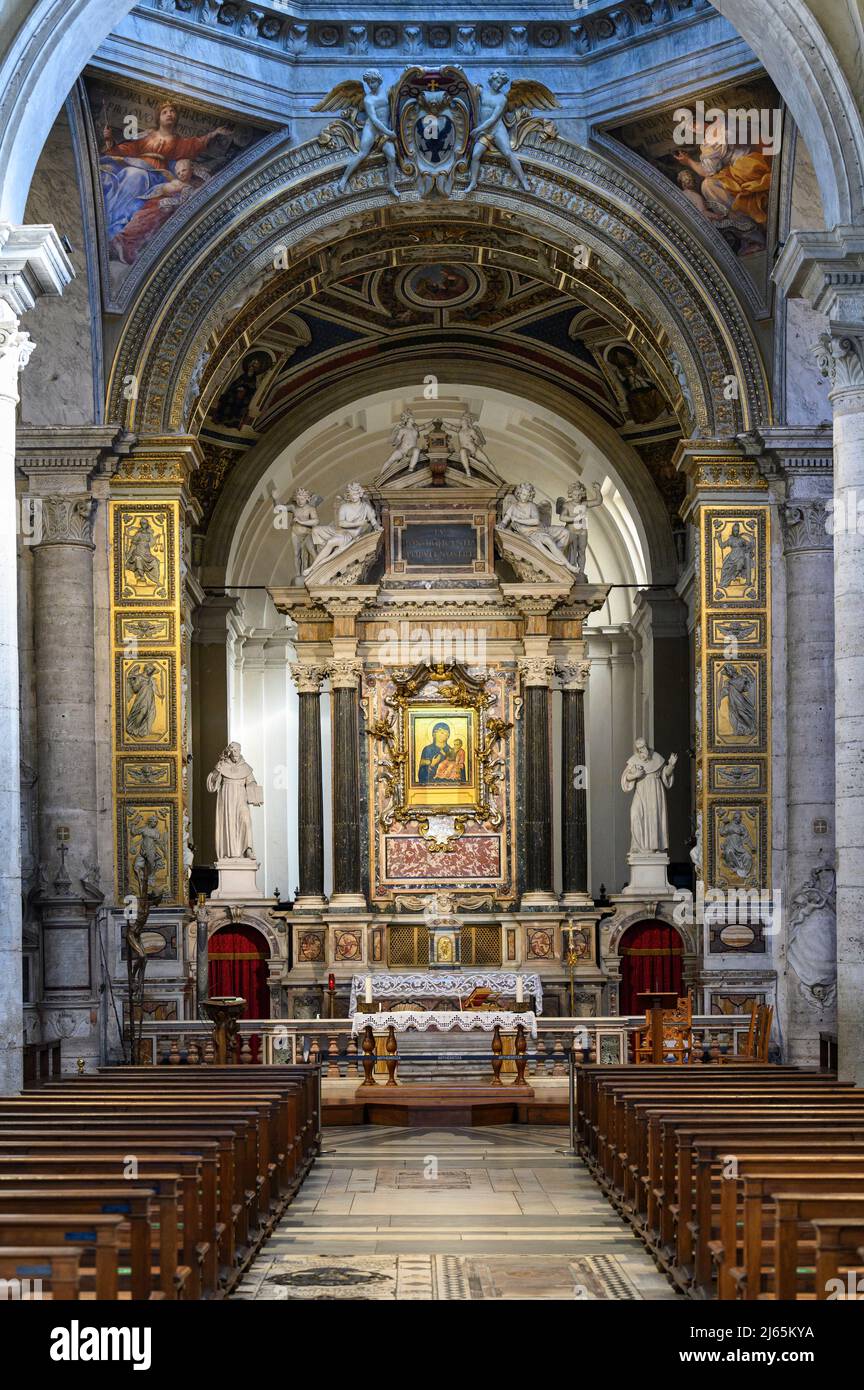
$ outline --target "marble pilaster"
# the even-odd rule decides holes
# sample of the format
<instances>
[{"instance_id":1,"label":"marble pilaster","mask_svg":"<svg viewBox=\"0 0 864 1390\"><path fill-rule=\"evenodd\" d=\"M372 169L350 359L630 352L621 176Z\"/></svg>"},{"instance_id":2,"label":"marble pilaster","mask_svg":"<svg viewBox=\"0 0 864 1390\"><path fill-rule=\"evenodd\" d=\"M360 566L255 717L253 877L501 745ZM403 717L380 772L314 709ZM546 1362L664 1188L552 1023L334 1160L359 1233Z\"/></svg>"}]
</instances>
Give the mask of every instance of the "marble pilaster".
<instances>
[{"instance_id":1,"label":"marble pilaster","mask_svg":"<svg viewBox=\"0 0 864 1390\"><path fill-rule=\"evenodd\" d=\"M864 933L861 925L864 918L864 610L861 577L864 572L864 272L864 228L841 226L825 231L792 231L775 265L772 277L788 298L803 298L828 320L828 330L814 347L818 366L832 387L834 486L830 505L833 542L834 614L834 696L836 889L837 939L837 1021L840 1080L864 1085Z\"/></svg>"},{"instance_id":2,"label":"marble pilaster","mask_svg":"<svg viewBox=\"0 0 864 1390\"><path fill-rule=\"evenodd\" d=\"M832 480L831 427L809 428L772 427L756 432L765 454L761 466L769 481L775 481L781 495L778 508L785 574L785 614L784 637L786 676L784 697L785 755L785 857L779 953L778 1007L787 1060L807 1066L819 1063L818 1032L836 1030L836 925L834 909L835 846L834 837L833 545L830 524Z\"/></svg>"},{"instance_id":3,"label":"marble pilaster","mask_svg":"<svg viewBox=\"0 0 864 1390\"><path fill-rule=\"evenodd\" d=\"M0 1092L11 1093L21 1086L23 1058L19 750L20 745L16 543L18 509L15 492L15 440L19 372L28 362L35 345L20 327L20 318L43 294L60 294L72 278L72 265L52 226L17 227L0 222L0 834L4 848L0 861Z\"/></svg>"}]
</instances>

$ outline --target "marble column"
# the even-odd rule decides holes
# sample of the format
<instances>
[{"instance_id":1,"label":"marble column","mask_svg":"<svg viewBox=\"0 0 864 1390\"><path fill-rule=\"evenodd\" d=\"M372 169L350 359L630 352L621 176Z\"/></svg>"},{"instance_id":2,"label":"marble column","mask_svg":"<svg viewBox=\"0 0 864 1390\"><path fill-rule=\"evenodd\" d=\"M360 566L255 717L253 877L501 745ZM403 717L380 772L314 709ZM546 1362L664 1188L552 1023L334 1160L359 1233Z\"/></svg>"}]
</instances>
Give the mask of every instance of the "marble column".
<instances>
[{"instance_id":1,"label":"marble column","mask_svg":"<svg viewBox=\"0 0 864 1390\"><path fill-rule=\"evenodd\" d=\"M360 842L359 706L358 701L363 662L357 659L333 660L328 669L331 681L333 772L332 802L333 810L333 894L330 901L331 908L356 907L365 908L367 904L362 889L362 872Z\"/></svg>"},{"instance_id":2,"label":"marble column","mask_svg":"<svg viewBox=\"0 0 864 1390\"><path fill-rule=\"evenodd\" d=\"M585 904L588 900L588 853L587 762L584 703L591 663L586 660L557 667L562 700L561 837L562 901L566 904Z\"/></svg>"},{"instance_id":3,"label":"marble column","mask_svg":"<svg viewBox=\"0 0 864 1390\"><path fill-rule=\"evenodd\" d=\"M20 746L16 544L18 511L15 489L15 438L19 372L28 362L35 345L20 327L20 316L33 307L39 295L61 293L73 276L72 266L52 226L17 227L0 222L0 838L3 848L0 857L0 1093L12 1093L21 1086L23 1057L19 750Z\"/></svg>"},{"instance_id":4,"label":"marble column","mask_svg":"<svg viewBox=\"0 0 864 1390\"><path fill-rule=\"evenodd\" d=\"M550 724L549 683L554 671L554 659L546 657L536 658L520 658L523 690L523 762L522 793L525 861L523 906L541 906L557 902L553 893L552 816L552 783L550 749Z\"/></svg>"},{"instance_id":5,"label":"marble column","mask_svg":"<svg viewBox=\"0 0 864 1390\"><path fill-rule=\"evenodd\" d=\"M864 312L855 333L845 324L823 339L819 361L834 384L830 396L834 413L834 492L831 522L834 546L835 809L837 874L837 1014L841 1080L864 1086L864 825L864 603L861 596L864 571ZM864 311L864 272L859 264L857 271Z\"/></svg>"},{"instance_id":6,"label":"marble column","mask_svg":"<svg viewBox=\"0 0 864 1390\"><path fill-rule=\"evenodd\" d=\"M324 862L323 792L322 785L320 692L327 668L296 662L290 669L299 695L298 748L299 891L294 908L323 908Z\"/></svg>"}]
</instances>

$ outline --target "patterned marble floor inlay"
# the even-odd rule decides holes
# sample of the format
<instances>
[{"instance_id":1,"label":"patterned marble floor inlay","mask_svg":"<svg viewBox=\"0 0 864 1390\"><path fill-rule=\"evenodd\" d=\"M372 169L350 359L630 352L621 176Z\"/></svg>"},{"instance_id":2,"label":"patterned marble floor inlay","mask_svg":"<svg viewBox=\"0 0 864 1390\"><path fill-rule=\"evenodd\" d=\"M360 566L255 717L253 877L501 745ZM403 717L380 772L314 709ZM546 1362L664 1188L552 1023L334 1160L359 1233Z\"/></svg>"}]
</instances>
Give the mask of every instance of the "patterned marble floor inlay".
<instances>
[{"instance_id":1,"label":"patterned marble floor inlay","mask_svg":"<svg viewBox=\"0 0 864 1390\"><path fill-rule=\"evenodd\" d=\"M245 1300L326 1300L453 1301L537 1299L596 1300L672 1299L677 1296L639 1242L610 1207L579 1160L566 1153L567 1131L556 1127L509 1126L451 1130L357 1127L325 1130L322 1155L274 1233L244 1277L233 1297Z\"/></svg>"}]
</instances>

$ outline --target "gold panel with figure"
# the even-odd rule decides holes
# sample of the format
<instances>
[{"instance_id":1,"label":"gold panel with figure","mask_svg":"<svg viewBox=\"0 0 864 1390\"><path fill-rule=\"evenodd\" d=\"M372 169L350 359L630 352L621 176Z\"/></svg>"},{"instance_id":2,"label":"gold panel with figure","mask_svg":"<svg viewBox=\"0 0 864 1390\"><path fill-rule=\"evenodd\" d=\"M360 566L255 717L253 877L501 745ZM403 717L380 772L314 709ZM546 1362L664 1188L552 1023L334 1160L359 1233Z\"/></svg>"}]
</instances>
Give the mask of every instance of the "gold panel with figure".
<instances>
[{"instance_id":1,"label":"gold panel with figure","mask_svg":"<svg viewBox=\"0 0 864 1390\"><path fill-rule=\"evenodd\" d=\"M146 867L150 892L177 897L176 860L173 848L177 838L177 817L176 804L172 802L136 802L126 801L118 807L118 836L120 844L123 875L123 891L136 893L140 876Z\"/></svg>"},{"instance_id":2,"label":"gold panel with figure","mask_svg":"<svg viewBox=\"0 0 864 1390\"><path fill-rule=\"evenodd\" d=\"M763 751L765 744L766 711L765 704L764 659L760 657L732 660L712 654L709 660L709 677L712 696L708 711L708 737L710 749L741 749Z\"/></svg>"},{"instance_id":3,"label":"gold panel with figure","mask_svg":"<svg viewBox=\"0 0 864 1390\"><path fill-rule=\"evenodd\" d=\"M766 534L764 513L754 513L743 510L730 509L720 513L712 511L705 519L706 528L711 528L706 538L706 598L709 605L763 606L765 599Z\"/></svg>"},{"instance_id":4,"label":"gold panel with figure","mask_svg":"<svg viewBox=\"0 0 864 1390\"><path fill-rule=\"evenodd\" d=\"M739 803L710 803L710 882L712 887L724 889L752 889L761 887L763 862L766 850L766 833L763 803L743 801Z\"/></svg>"},{"instance_id":5,"label":"gold panel with figure","mask_svg":"<svg viewBox=\"0 0 864 1390\"><path fill-rule=\"evenodd\" d=\"M177 513L169 503L142 503L116 507L114 515L114 580L115 602L119 604L148 604L173 603L175 596L175 566Z\"/></svg>"},{"instance_id":6,"label":"gold panel with figure","mask_svg":"<svg viewBox=\"0 0 864 1390\"><path fill-rule=\"evenodd\" d=\"M130 658L117 653L115 702L118 749L171 748L175 740L174 657L151 654Z\"/></svg>"}]
</instances>

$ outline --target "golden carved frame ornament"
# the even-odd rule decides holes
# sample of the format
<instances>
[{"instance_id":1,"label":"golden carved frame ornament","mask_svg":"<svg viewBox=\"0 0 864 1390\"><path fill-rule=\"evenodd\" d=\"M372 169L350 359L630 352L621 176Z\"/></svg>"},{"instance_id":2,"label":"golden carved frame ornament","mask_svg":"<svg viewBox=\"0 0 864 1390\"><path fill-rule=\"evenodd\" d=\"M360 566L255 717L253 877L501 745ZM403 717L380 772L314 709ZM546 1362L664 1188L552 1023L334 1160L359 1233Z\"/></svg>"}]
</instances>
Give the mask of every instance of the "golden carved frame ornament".
<instances>
[{"instance_id":1,"label":"golden carved frame ornament","mask_svg":"<svg viewBox=\"0 0 864 1390\"><path fill-rule=\"evenodd\" d=\"M383 784L387 802L378 820L384 832L396 825L415 823L432 852L452 852L470 820L494 830L504 822L498 794L506 760L497 752L513 725L489 714L497 699L482 680L474 678L458 664L431 666L422 663L410 671L398 670L393 673L394 694L385 697L385 705L394 712L390 718L373 721L366 733L381 744L385 752L376 769L376 780ZM410 719L412 710L432 707L440 708L442 717L449 710L474 713L476 745L471 752L478 768L474 790L462 805L424 804L411 783ZM444 817L452 821L452 831L444 838L433 832L432 822ZM437 687L437 695L424 694L430 686Z\"/></svg>"}]
</instances>

